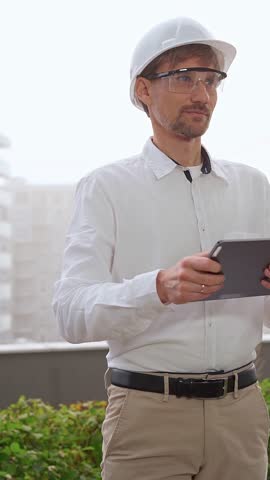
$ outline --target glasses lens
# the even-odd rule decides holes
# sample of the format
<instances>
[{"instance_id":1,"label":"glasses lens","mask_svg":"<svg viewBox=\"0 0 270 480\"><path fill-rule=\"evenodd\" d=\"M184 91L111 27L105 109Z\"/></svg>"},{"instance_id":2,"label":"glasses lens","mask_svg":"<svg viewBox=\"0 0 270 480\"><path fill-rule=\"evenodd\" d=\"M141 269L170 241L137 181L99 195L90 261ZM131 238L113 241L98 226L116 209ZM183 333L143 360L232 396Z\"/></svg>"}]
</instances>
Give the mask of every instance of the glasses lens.
<instances>
[{"instance_id":1,"label":"glasses lens","mask_svg":"<svg viewBox=\"0 0 270 480\"><path fill-rule=\"evenodd\" d=\"M217 89L221 83L222 77L219 73L206 71L205 72L199 71L188 71L184 72L178 72L174 74L169 77L169 91L177 93L190 93L197 85L199 81L203 83L207 91L210 95L215 94Z\"/></svg>"}]
</instances>

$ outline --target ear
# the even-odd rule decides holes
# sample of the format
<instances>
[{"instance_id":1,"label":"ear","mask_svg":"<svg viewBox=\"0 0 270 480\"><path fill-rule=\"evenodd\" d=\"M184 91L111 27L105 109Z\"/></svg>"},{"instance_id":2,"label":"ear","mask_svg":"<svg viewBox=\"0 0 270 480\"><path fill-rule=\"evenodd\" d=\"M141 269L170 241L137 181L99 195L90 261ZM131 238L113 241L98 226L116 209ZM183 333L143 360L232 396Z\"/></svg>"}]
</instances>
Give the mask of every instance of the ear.
<instances>
[{"instance_id":1,"label":"ear","mask_svg":"<svg viewBox=\"0 0 270 480\"><path fill-rule=\"evenodd\" d=\"M135 87L135 93L138 99L143 103L148 106L150 106L151 102L151 81L143 77L137 77Z\"/></svg>"}]
</instances>

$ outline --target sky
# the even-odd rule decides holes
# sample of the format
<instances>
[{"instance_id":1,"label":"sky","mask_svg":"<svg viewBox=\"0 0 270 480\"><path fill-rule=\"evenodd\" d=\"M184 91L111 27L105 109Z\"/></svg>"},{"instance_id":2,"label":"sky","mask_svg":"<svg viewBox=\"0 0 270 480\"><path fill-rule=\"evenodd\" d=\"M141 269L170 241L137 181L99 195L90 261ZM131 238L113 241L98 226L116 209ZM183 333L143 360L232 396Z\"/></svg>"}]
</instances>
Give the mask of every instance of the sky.
<instances>
[{"instance_id":1,"label":"sky","mask_svg":"<svg viewBox=\"0 0 270 480\"><path fill-rule=\"evenodd\" d=\"M0 54L1 64L0 87L0 133L9 137L12 147L1 152L1 156L9 160L12 175L22 177L33 183L75 183L83 176L98 167L140 152L146 140L151 134L151 126L148 117L132 105L129 99L129 67L132 53L141 36L156 23L177 16L189 16L204 24L217 38L234 44L239 52L229 72L229 77L221 94L209 129L203 138L203 143L213 156L251 165L260 169L270 177L270 145L269 124L270 90L269 86L270 70L269 54L270 34L269 24L270 6L269 0L252 1L248 0L228 0L222 2L211 0L137 0L133 2L126 0L0 0Z\"/></svg>"}]
</instances>

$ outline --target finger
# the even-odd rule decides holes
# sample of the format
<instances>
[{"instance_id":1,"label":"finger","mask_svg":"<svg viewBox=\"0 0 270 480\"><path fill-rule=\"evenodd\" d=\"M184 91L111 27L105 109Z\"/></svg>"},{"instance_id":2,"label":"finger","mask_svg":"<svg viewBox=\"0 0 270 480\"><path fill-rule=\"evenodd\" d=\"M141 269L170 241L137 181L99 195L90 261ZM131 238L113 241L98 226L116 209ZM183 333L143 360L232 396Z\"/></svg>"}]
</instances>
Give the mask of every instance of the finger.
<instances>
[{"instance_id":1,"label":"finger","mask_svg":"<svg viewBox=\"0 0 270 480\"><path fill-rule=\"evenodd\" d=\"M266 280L262 280L261 283L262 286L269 290L270 290L270 281Z\"/></svg>"},{"instance_id":2,"label":"finger","mask_svg":"<svg viewBox=\"0 0 270 480\"><path fill-rule=\"evenodd\" d=\"M184 267L190 268L199 272L201 272L220 273L222 268L220 263L207 257L202 255L203 256L192 256L184 258L181 263L182 263L183 268Z\"/></svg>"},{"instance_id":3,"label":"finger","mask_svg":"<svg viewBox=\"0 0 270 480\"><path fill-rule=\"evenodd\" d=\"M270 272L269 265L264 271L264 275L268 278L270 279Z\"/></svg>"},{"instance_id":4,"label":"finger","mask_svg":"<svg viewBox=\"0 0 270 480\"><path fill-rule=\"evenodd\" d=\"M182 282L180 285L178 290L179 294L195 293L199 293L207 295L213 293L214 293L219 290L224 286L224 284L214 285L199 284L190 282Z\"/></svg>"},{"instance_id":5,"label":"finger","mask_svg":"<svg viewBox=\"0 0 270 480\"><path fill-rule=\"evenodd\" d=\"M182 272L181 272L179 277L179 281L191 282L192 283L201 285L203 284L207 286L217 286L223 284L225 280L225 276L222 274L213 274L198 272L194 270L186 270Z\"/></svg>"},{"instance_id":6,"label":"finger","mask_svg":"<svg viewBox=\"0 0 270 480\"><path fill-rule=\"evenodd\" d=\"M178 300L173 301L173 303L187 303L195 301L203 301L205 300L215 292L201 293L189 292L184 298L183 296ZM220 289L221 287L217 288Z\"/></svg>"},{"instance_id":7,"label":"finger","mask_svg":"<svg viewBox=\"0 0 270 480\"><path fill-rule=\"evenodd\" d=\"M218 291L224 287L224 283L222 283L218 285L214 285L210 286L202 284L201 286L200 293L206 295L214 293Z\"/></svg>"}]
</instances>

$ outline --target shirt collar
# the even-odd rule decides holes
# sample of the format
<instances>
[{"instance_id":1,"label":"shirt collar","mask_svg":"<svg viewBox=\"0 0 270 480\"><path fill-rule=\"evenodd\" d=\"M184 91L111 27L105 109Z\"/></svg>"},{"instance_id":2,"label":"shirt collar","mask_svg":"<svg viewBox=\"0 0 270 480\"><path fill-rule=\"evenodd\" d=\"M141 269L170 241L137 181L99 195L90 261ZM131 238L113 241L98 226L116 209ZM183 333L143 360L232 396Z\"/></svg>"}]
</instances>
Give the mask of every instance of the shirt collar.
<instances>
[{"instance_id":1,"label":"shirt collar","mask_svg":"<svg viewBox=\"0 0 270 480\"><path fill-rule=\"evenodd\" d=\"M158 180L172 172L176 168L178 167L177 163L160 150L159 150L157 146L153 143L151 138L149 138L146 143L143 149L143 157L146 159L149 166L155 175ZM219 163L213 160L210 156L207 150L202 145L202 158L203 162L201 170L202 174L207 174L212 173L216 176L221 178L227 182L228 182L227 176Z\"/></svg>"},{"instance_id":2,"label":"shirt collar","mask_svg":"<svg viewBox=\"0 0 270 480\"><path fill-rule=\"evenodd\" d=\"M177 166L169 157L155 146L150 137L146 143L143 150L143 156L146 160L149 166L155 175L157 179L161 178L172 172Z\"/></svg>"}]
</instances>

